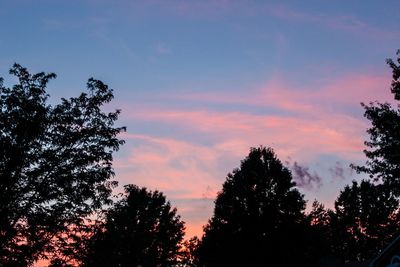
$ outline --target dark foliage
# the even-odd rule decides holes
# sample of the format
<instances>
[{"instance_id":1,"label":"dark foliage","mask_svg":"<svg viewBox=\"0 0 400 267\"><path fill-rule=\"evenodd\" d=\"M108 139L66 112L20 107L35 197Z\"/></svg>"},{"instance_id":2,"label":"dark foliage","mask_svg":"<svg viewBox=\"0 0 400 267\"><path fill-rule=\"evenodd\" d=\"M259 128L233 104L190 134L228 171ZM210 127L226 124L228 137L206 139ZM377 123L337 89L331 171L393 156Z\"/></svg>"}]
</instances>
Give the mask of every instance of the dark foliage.
<instances>
[{"instance_id":1,"label":"dark foliage","mask_svg":"<svg viewBox=\"0 0 400 267\"><path fill-rule=\"evenodd\" d=\"M205 228L205 232L198 249L199 265L204 266L313 266L316 256L310 254L309 243L307 236L309 229L304 213L305 203L303 196L295 187L290 171L276 157L272 149L261 147L259 148L252 148L248 156L241 163L240 169L236 169L228 175L222 190L218 195L215 204L214 215Z\"/></svg>"},{"instance_id":2,"label":"dark foliage","mask_svg":"<svg viewBox=\"0 0 400 267\"><path fill-rule=\"evenodd\" d=\"M351 186L346 186L339 196L335 203L335 212L330 214L330 230L332 234L330 235L331 247L333 253L345 261L362 261L370 259L388 244L392 239L398 235L399 223L399 219L398 208L399 202L390 189L384 184L375 185L368 181L363 181L359 184L354 181Z\"/></svg>"},{"instance_id":3,"label":"dark foliage","mask_svg":"<svg viewBox=\"0 0 400 267\"><path fill-rule=\"evenodd\" d=\"M181 252L180 250L179 260L178 264L174 265L177 267L193 267L198 266L197 255L197 249L199 245L200 240L195 236L183 242Z\"/></svg>"},{"instance_id":4,"label":"dark foliage","mask_svg":"<svg viewBox=\"0 0 400 267\"><path fill-rule=\"evenodd\" d=\"M332 241L333 251L345 260L364 260L369 258L385 246L399 233L399 222L400 172L400 107L397 103L397 109L388 103L372 102L368 104L361 103L365 110L364 116L373 124L367 131L370 140L364 143L369 148L363 151L368 159L365 166L353 166L357 171L369 174L371 181L363 181L359 184L355 182L350 186L346 186L335 203L335 211L331 217L331 230L334 234ZM396 62L390 59L386 60L392 71L391 91L396 101L400 101L400 58L399 56ZM400 50L396 54L400 56Z\"/></svg>"},{"instance_id":5,"label":"dark foliage","mask_svg":"<svg viewBox=\"0 0 400 267\"><path fill-rule=\"evenodd\" d=\"M368 105L362 104L365 110L364 116L371 121L372 127L367 130L371 140L364 142L369 149L364 151L368 159L365 166L359 166L355 167L357 171L367 173L376 181L381 180L391 187L394 193L400 197L400 113L399 104L395 109L388 103L371 103ZM394 95L394 99L400 101L400 49L397 53L398 56L397 63L389 58L387 61L388 65L391 66L393 79L391 85L391 91Z\"/></svg>"},{"instance_id":6,"label":"dark foliage","mask_svg":"<svg viewBox=\"0 0 400 267\"><path fill-rule=\"evenodd\" d=\"M107 213L105 224L93 237L90 242L88 249L88 253L84 262L83 266L105 266L109 267L116 266L126 267L135 266L149 267L158 266L170 266L178 262L178 257L180 253L181 244L184 234L184 224L176 213L176 209L172 209L169 202L167 202L163 194L157 191L153 192L129 184L125 189L127 195L113 206Z\"/></svg>"},{"instance_id":7,"label":"dark foliage","mask_svg":"<svg viewBox=\"0 0 400 267\"><path fill-rule=\"evenodd\" d=\"M324 260L335 256L333 252L332 240L335 238L335 233L333 233L330 223L333 215L333 211L325 208L324 205L315 200L312 204L311 211L307 215L307 220L310 228L308 234L307 232L307 237L310 241L309 245L310 254L314 256L320 264L319 266L324 266L323 262Z\"/></svg>"},{"instance_id":8,"label":"dark foliage","mask_svg":"<svg viewBox=\"0 0 400 267\"><path fill-rule=\"evenodd\" d=\"M57 75L41 73L33 75L16 63L9 72L18 78L18 83L11 88L4 87L1 78L0 85L0 235L0 266L25 266L30 265L39 258L56 253L60 255L64 253L73 253L74 248L71 244L81 236L71 229L81 231L84 227L84 218L108 202L111 190L115 183L109 180L113 175L112 162L112 154L123 142L116 137L124 128L113 127L120 111L109 113L102 112L101 106L111 101L113 97L112 90L99 80L89 79L87 83L88 92L74 98L62 99L61 103L53 106L49 104L46 86ZM63 251L56 250L63 247Z\"/></svg>"}]
</instances>

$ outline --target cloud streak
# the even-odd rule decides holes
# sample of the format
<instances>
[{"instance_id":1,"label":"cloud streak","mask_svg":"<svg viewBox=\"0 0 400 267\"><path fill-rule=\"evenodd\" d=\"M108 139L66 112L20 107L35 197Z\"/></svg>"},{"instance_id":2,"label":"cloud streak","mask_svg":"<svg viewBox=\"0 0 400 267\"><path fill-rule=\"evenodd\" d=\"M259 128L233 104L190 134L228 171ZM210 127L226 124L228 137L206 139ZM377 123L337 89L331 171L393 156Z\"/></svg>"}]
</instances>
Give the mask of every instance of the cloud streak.
<instances>
[{"instance_id":1,"label":"cloud streak","mask_svg":"<svg viewBox=\"0 0 400 267\"><path fill-rule=\"evenodd\" d=\"M201 235L201 221L194 214L198 213L201 218L209 218L212 214L212 207L204 208L216 195L228 172L239 166L240 162L248 153L250 147L261 145L270 146L274 148L279 158L292 158L296 160L290 166L295 180L299 187L309 192L313 192L326 184L323 176L308 167L310 162L318 162L320 155L334 155L344 163L360 160L362 156L363 143L367 122L362 118L361 101L378 100L383 101L389 99L388 78L384 75L368 75L356 73L310 87L297 87L281 79L274 79L253 90L237 90L197 93L184 93L167 96L161 94L151 97L159 100L145 106L140 104L123 107L122 119L128 121L133 125L142 123L155 126L162 132L149 134L139 127L135 127L122 136L127 142L128 156L116 160L117 174L121 183L132 183L163 191L177 206L188 226L190 234ZM342 180L346 178L346 171L339 163L324 172ZM185 103L185 107L177 108L179 102ZM173 133L163 132L163 129L173 129ZM194 199L195 205L189 204L188 199ZM223 109L224 105L228 105L231 109ZM271 107L275 112L270 112Z\"/></svg>"},{"instance_id":2,"label":"cloud streak","mask_svg":"<svg viewBox=\"0 0 400 267\"><path fill-rule=\"evenodd\" d=\"M341 180L343 180L353 175L353 170L350 166L344 167L341 162L339 162L337 161L334 166L329 168L329 171L331 175L332 179L332 181L334 181L338 179Z\"/></svg>"},{"instance_id":3,"label":"cloud streak","mask_svg":"<svg viewBox=\"0 0 400 267\"><path fill-rule=\"evenodd\" d=\"M254 106L275 107L282 110L298 113L318 114L323 109L335 107L359 107L359 102L368 102L372 100L386 101L389 95L388 83L390 76L386 74L361 74L355 73L338 78L324 81L325 85L316 85L304 88L285 82L281 79L276 78L269 81L265 84L256 89L241 93L236 91L232 92L215 92L180 94L172 97L188 101L201 101L211 103L234 104L241 104Z\"/></svg>"},{"instance_id":4,"label":"cloud streak","mask_svg":"<svg viewBox=\"0 0 400 267\"><path fill-rule=\"evenodd\" d=\"M300 22L311 23L317 25L323 25L332 29L340 30L380 40L385 39L397 40L400 38L400 34L394 31L390 31L382 28L371 25L365 21L352 14L337 14L315 13L307 12L292 8L286 5L270 5L265 8L269 14L280 19Z\"/></svg>"},{"instance_id":5,"label":"cloud streak","mask_svg":"<svg viewBox=\"0 0 400 267\"><path fill-rule=\"evenodd\" d=\"M291 165L289 165L290 169L291 169L294 181L295 181L297 186L301 188L305 188L309 190L321 187L322 183L322 178L315 172L311 173L309 169L309 167L303 166L296 162L296 161Z\"/></svg>"}]
</instances>

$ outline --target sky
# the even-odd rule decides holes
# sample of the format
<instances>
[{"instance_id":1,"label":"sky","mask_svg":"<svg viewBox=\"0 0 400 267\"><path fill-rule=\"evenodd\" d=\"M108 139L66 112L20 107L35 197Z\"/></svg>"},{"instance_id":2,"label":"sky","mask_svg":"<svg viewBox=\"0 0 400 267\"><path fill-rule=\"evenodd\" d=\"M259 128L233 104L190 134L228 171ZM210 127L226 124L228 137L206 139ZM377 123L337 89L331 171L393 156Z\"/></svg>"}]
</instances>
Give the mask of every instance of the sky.
<instances>
[{"instance_id":1,"label":"sky","mask_svg":"<svg viewBox=\"0 0 400 267\"><path fill-rule=\"evenodd\" d=\"M117 126L127 126L127 132L119 136L127 142L115 155L114 165L119 186L115 192L121 192L124 184L134 184L163 192L171 202L186 223L187 237L202 235L202 227L212 215L214 199L228 173L240 166L240 161L248 155L250 147L266 146L272 147L281 161L292 170L294 178L309 204L316 198L330 208L342 188L353 180L364 178L349 167L350 163L361 164L366 160L363 153L369 123L364 117L360 102L391 101L390 86L391 72L384 60L394 58L400 46L400 0L372 1L330 1L322 0L308 1L152 0L147 1L107 0L2 0L0 11L0 77L5 77L5 83L13 84L16 80L7 73L15 61L33 72L56 72L58 78L49 84L48 91L54 104L62 97L75 96L84 91L87 78L94 77L101 80L114 89L115 99L106 109L122 109Z\"/></svg>"}]
</instances>

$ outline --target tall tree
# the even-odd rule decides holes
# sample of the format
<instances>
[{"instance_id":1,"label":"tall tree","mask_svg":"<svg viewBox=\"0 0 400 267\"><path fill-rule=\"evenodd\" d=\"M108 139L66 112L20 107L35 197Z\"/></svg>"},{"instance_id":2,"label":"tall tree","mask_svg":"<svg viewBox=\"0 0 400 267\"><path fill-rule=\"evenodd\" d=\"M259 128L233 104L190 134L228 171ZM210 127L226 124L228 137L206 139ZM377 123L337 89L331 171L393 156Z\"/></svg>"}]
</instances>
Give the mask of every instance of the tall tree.
<instances>
[{"instance_id":1,"label":"tall tree","mask_svg":"<svg viewBox=\"0 0 400 267\"><path fill-rule=\"evenodd\" d=\"M331 235L325 235L330 239L332 252L344 261L361 261L369 259L383 248L397 236L399 227L399 204L398 200L393 194L390 188L383 184L374 184L369 181L364 180L359 183L353 181L352 185L344 188L335 202L335 212L330 214L330 227Z\"/></svg>"},{"instance_id":2,"label":"tall tree","mask_svg":"<svg viewBox=\"0 0 400 267\"><path fill-rule=\"evenodd\" d=\"M312 266L308 252L308 240L303 236L308 231L304 213L305 203L303 196L295 187L290 171L284 167L271 148L260 147L251 149L249 154L241 163L240 168L229 173L221 191L218 195L215 204L214 214L205 228L203 237L199 245L198 252L200 266L294 266L293 264L301 266Z\"/></svg>"},{"instance_id":3,"label":"tall tree","mask_svg":"<svg viewBox=\"0 0 400 267\"><path fill-rule=\"evenodd\" d=\"M334 213L333 211L324 207L324 205L315 200L312 204L311 211L307 214L307 218L309 226L309 231L306 236L311 240L309 249L312 256L313 254L315 258L319 258L320 266L325 266L324 261L329 260L334 256L332 242L334 234L331 227L331 219Z\"/></svg>"},{"instance_id":4,"label":"tall tree","mask_svg":"<svg viewBox=\"0 0 400 267\"><path fill-rule=\"evenodd\" d=\"M123 267L138 266L148 267L155 266L170 266L177 263L180 254L181 244L184 234L184 224L176 213L176 209L171 207L163 194L157 191L151 192L145 188L141 188L131 185L125 187L126 196L118 202L107 212L105 224L92 238L89 243L87 256L83 261L83 266L119 266Z\"/></svg>"},{"instance_id":5,"label":"tall tree","mask_svg":"<svg viewBox=\"0 0 400 267\"><path fill-rule=\"evenodd\" d=\"M352 166L358 171L370 175L371 181L363 181L359 184L355 182L350 186L346 186L339 196L335 203L335 210L330 219L330 225L333 233L332 246L334 252L345 260L363 260L369 258L386 245L398 234L399 224L400 172L400 105L394 107L389 103L371 102L367 104L361 103L365 111L364 116L373 124L367 131L370 139L364 143L368 147L364 151L367 158L365 166ZM386 60L392 71L391 93L393 93L395 102L400 100L400 51L399 49L397 62L391 59Z\"/></svg>"},{"instance_id":6,"label":"tall tree","mask_svg":"<svg viewBox=\"0 0 400 267\"><path fill-rule=\"evenodd\" d=\"M52 253L64 243L76 239L79 235L70 236L72 228L77 229L84 225L84 219L104 204L109 202L109 196L116 183L110 180L114 174L112 166L112 154L124 142L116 137L124 128L113 126L119 115L119 110L109 113L102 112L101 107L113 99L113 92L103 82L90 78L87 83L88 93L83 93L76 97L68 99L62 99L61 103L53 106L49 104L46 86L57 75L44 73L30 74L27 69L15 63L9 72L18 78L18 83L10 88L4 86L1 78L0 87L0 261L0 266L29 266L36 260Z\"/></svg>"},{"instance_id":7,"label":"tall tree","mask_svg":"<svg viewBox=\"0 0 400 267\"><path fill-rule=\"evenodd\" d=\"M400 197L400 106L398 103L396 108L392 107L389 103L382 103L372 102L368 105L362 104L365 110L364 116L371 121L372 126L367 131L371 140L364 142L369 149L363 150L368 160L365 166L361 166L355 167L357 171L367 173L376 181L382 181L392 188L393 192ZM388 65L392 68L392 74L391 91L396 101L400 101L400 49L397 53L398 57L396 62L391 59L387 60Z\"/></svg>"}]
</instances>

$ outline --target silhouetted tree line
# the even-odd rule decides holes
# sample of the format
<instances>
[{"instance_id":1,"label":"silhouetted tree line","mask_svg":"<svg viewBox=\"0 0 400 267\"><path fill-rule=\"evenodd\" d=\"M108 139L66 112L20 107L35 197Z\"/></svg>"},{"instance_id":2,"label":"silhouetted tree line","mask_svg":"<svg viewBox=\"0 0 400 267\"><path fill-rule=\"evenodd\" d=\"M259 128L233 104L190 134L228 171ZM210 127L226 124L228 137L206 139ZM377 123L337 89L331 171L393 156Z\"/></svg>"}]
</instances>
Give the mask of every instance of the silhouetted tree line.
<instances>
[{"instance_id":1,"label":"silhouetted tree line","mask_svg":"<svg viewBox=\"0 0 400 267\"><path fill-rule=\"evenodd\" d=\"M113 179L112 155L125 142L117 137L126 128L114 126L120 111L106 113L100 108L113 99L113 91L102 82L91 78L87 84L88 91L70 99L62 99L60 104L50 105L46 87L55 74L38 73L33 75L16 63L9 72L18 78L18 83L11 88L5 87L0 80L0 266L32 266L36 260L47 259L51 266L196 266L200 267L233 266L322 266L325 259L333 257L342 262L368 260L399 234L400 164L400 105L393 107L388 103L376 103L362 104L366 117L372 124L368 131L370 139L365 142L367 160L364 166L352 166L357 172L369 174L370 179L348 185L341 191L331 211L315 200L309 213L305 212L306 202L297 188L290 171L277 157L272 148L263 147L253 148L237 169L229 173L215 201L214 214L205 227L203 237L184 241L184 223L162 193L131 185L125 186L125 192L115 201L111 200L112 189L118 185ZM397 61L386 60L393 73L391 88L395 100L400 101L400 51Z\"/></svg>"}]
</instances>

